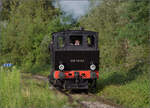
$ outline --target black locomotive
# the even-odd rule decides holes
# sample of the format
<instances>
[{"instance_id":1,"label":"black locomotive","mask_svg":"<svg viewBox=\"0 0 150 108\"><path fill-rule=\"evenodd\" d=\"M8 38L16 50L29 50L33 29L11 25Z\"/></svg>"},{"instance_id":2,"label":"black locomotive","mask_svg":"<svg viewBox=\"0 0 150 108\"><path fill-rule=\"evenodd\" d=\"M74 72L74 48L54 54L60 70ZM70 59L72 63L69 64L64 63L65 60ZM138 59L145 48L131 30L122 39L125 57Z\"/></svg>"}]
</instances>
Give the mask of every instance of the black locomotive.
<instances>
[{"instance_id":1,"label":"black locomotive","mask_svg":"<svg viewBox=\"0 0 150 108\"><path fill-rule=\"evenodd\" d=\"M60 87L67 89L85 89L92 88L96 87L96 80L98 79L99 75L99 57L98 38L98 34L97 32L81 30L69 30L65 31L52 33L52 40L50 46L51 58L52 66L52 70L50 73L49 78L49 82L55 86Z\"/></svg>"}]
</instances>

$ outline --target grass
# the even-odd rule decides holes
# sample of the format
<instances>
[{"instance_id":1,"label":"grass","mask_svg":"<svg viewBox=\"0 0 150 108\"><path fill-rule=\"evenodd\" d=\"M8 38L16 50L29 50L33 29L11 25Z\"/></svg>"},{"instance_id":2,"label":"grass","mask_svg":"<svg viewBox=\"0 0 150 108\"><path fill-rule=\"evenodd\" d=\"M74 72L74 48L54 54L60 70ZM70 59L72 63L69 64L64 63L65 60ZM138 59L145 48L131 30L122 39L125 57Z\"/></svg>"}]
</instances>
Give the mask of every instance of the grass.
<instances>
[{"instance_id":1,"label":"grass","mask_svg":"<svg viewBox=\"0 0 150 108\"><path fill-rule=\"evenodd\" d=\"M98 82L97 93L98 96L103 96L108 99L113 101L118 104L122 105L126 107L135 108L149 108L150 104L150 81L149 77L148 68L149 65L143 64L142 66L141 64L135 66L131 69L126 72L125 70L120 70L115 69L110 72L106 72L106 70L101 70L104 71L100 73L100 78Z\"/></svg>"},{"instance_id":2,"label":"grass","mask_svg":"<svg viewBox=\"0 0 150 108\"><path fill-rule=\"evenodd\" d=\"M127 70L114 68L108 69L103 68L100 73L100 77L98 81L97 92L95 93L99 96L103 96L107 99L111 100L118 104L122 105L126 107L137 108L149 108L150 104L150 88L149 84L150 84L148 68L150 64L146 64L142 63L143 64L138 64L133 67L132 68ZM31 74L26 74L26 77L21 78L21 74L19 70L15 68L11 70L2 68L0 70L0 107L5 108L11 108L30 107L34 108L39 107L37 108L47 107L51 108L56 107L61 108L59 107L69 106L67 98L64 95L56 94L56 92L49 90L49 87L47 83L33 79L31 78Z\"/></svg>"},{"instance_id":3,"label":"grass","mask_svg":"<svg viewBox=\"0 0 150 108\"><path fill-rule=\"evenodd\" d=\"M6 70L2 68L0 70L0 107L5 108L13 108L17 107L17 108L21 107L22 103L21 89L20 78L20 73L16 70L15 69L12 73L10 70Z\"/></svg>"},{"instance_id":4,"label":"grass","mask_svg":"<svg viewBox=\"0 0 150 108\"><path fill-rule=\"evenodd\" d=\"M45 83L31 79L26 80L25 78L23 81L23 88L22 93L25 101L24 105L27 107L36 107L40 108L45 107L61 107L67 104L67 98L63 96L58 94L58 95L53 91L50 90L48 85L49 84Z\"/></svg>"},{"instance_id":5,"label":"grass","mask_svg":"<svg viewBox=\"0 0 150 108\"><path fill-rule=\"evenodd\" d=\"M56 94L56 92L52 91L49 89L49 85L47 83L39 81L33 79L21 78L21 76L20 72L16 69L8 70L1 68L0 71L0 107L5 108L18 108L25 107L30 108L28 107L37 108L37 107L40 108L46 107L51 108L57 107L59 108L64 106L68 106L67 99L64 95Z\"/></svg>"}]
</instances>

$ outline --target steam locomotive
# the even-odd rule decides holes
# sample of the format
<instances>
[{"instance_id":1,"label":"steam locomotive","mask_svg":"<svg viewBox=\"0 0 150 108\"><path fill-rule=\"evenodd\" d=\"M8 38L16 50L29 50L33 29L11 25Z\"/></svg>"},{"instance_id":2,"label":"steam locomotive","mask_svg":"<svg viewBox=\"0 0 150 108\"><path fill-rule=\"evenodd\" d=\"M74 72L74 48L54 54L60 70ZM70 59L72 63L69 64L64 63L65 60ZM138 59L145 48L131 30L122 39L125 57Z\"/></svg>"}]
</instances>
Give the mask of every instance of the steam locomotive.
<instances>
[{"instance_id":1,"label":"steam locomotive","mask_svg":"<svg viewBox=\"0 0 150 108\"><path fill-rule=\"evenodd\" d=\"M52 70L50 73L49 78L49 82L55 86L58 87L66 89L84 89L95 88L96 86L96 81L99 77L99 57L98 38L98 32L88 31L81 29L83 30L69 30L60 32L56 32L52 34L52 40L50 44L51 61L52 65Z\"/></svg>"}]
</instances>

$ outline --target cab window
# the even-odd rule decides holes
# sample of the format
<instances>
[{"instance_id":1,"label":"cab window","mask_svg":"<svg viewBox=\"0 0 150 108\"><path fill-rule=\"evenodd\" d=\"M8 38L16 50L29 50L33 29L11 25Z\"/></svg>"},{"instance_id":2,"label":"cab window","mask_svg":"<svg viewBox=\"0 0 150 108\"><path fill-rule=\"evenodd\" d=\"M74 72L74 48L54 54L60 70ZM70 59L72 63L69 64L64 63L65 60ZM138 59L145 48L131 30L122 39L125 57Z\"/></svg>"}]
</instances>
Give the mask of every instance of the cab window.
<instances>
[{"instance_id":1,"label":"cab window","mask_svg":"<svg viewBox=\"0 0 150 108\"><path fill-rule=\"evenodd\" d=\"M77 46L83 45L82 44L82 40L83 36L70 36L70 45Z\"/></svg>"},{"instance_id":2,"label":"cab window","mask_svg":"<svg viewBox=\"0 0 150 108\"><path fill-rule=\"evenodd\" d=\"M60 36L57 37L58 48L63 48L64 46L64 37Z\"/></svg>"},{"instance_id":3,"label":"cab window","mask_svg":"<svg viewBox=\"0 0 150 108\"><path fill-rule=\"evenodd\" d=\"M94 47L95 43L95 38L92 34L91 36L87 36L87 43L89 47Z\"/></svg>"}]
</instances>

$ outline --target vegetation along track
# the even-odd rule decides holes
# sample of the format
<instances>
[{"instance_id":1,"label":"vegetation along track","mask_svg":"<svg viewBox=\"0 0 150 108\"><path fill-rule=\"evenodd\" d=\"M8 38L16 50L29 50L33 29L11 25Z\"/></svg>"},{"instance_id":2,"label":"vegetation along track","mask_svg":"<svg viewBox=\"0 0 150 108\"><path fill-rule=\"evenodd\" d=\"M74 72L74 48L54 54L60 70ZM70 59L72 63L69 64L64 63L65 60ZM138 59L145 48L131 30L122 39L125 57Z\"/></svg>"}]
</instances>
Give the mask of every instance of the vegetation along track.
<instances>
[{"instance_id":1,"label":"vegetation along track","mask_svg":"<svg viewBox=\"0 0 150 108\"><path fill-rule=\"evenodd\" d=\"M81 108L125 108L119 105L115 104L112 102L103 98L103 97L98 96L92 93L87 92L89 93L81 92L79 93L78 91L78 93L74 91L67 91L67 92L64 90L57 88L56 88L53 86L49 87L56 92L59 93L60 93L68 97L70 105L71 103L72 105L75 101L79 106ZM41 81L48 82L48 79L45 77L38 75L33 75L32 78L36 79ZM76 98L77 95L80 98ZM93 101L88 99L94 99Z\"/></svg>"}]
</instances>

